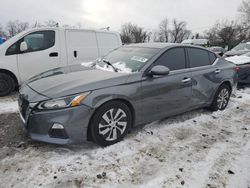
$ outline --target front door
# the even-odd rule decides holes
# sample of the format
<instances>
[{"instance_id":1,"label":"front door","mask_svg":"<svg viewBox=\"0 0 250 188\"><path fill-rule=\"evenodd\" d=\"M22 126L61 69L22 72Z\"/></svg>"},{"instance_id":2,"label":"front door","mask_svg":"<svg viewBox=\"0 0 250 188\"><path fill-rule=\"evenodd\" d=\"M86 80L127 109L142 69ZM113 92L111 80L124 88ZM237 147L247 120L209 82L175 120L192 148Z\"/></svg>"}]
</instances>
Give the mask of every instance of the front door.
<instances>
[{"instance_id":1,"label":"front door","mask_svg":"<svg viewBox=\"0 0 250 188\"><path fill-rule=\"evenodd\" d=\"M167 66L170 70L169 75L161 76L145 76L142 80L141 94L142 102L142 116L144 122L148 122L163 118L167 116L171 115L188 110L190 106L191 96L191 86L192 84L191 79L191 75L186 68L186 63L185 52L183 48L177 47L179 48L174 48L167 51L162 55L156 61L152 66L158 65L162 65Z\"/></svg>"},{"instance_id":2,"label":"front door","mask_svg":"<svg viewBox=\"0 0 250 188\"><path fill-rule=\"evenodd\" d=\"M30 78L40 73L60 66L60 51L59 40L58 36L57 31L47 30L43 30L45 31L37 31L29 34L22 38L19 43L23 41L27 42L28 50L24 52L17 55L17 59L19 71L20 76L22 81L25 81Z\"/></svg>"}]
</instances>

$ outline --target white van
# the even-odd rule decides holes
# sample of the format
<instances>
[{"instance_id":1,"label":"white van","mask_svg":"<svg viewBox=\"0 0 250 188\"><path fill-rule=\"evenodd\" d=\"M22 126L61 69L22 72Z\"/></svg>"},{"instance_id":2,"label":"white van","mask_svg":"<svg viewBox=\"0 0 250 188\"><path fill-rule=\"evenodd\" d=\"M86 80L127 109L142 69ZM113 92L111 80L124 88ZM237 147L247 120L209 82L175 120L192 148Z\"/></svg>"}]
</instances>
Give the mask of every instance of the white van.
<instances>
[{"instance_id":1,"label":"white van","mask_svg":"<svg viewBox=\"0 0 250 188\"><path fill-rule=\"evenodd\" d=\"M121 46L122 44L121 39L119 34L115 32L96 30L82 30L76 29L54 28L35 28L23 32L8 40L0 46L0 96L4 96L10 93L22 83L33 76L45 71L55 68L78 64L91 61L106 54L112 50Z\"/></svg>"},{"instance_id":2,"label":"white van","mask_svg":"<svg viewBox=\"0 0 250 188\"><path fill-rule=\"evenodd\" d=\"M180 43L185 44L187 44L200 46L207 47L209 46L209 41L206 39L188 39L184 40Z\"/></svg>"}]
</instances>

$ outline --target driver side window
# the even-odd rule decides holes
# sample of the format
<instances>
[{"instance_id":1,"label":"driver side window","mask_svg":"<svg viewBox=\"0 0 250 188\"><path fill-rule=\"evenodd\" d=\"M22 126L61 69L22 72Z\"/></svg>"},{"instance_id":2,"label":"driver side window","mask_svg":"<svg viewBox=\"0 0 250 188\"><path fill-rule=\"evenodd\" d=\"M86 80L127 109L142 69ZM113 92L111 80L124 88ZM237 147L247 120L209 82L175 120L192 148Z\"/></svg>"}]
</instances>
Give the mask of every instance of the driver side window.
<instances>
[{"instance_id":1,"label":"driver side window","mask_svg":"<svg viewBox=\"0 0 250 188\"><path fill-rule=\"evenodd\" d=\"M158 59L154 65L162 65L167 67L171 70L170 71L178 70L187 68L186 67L186 61L184 48L176 47L178 48L173 48L169 50L168 50L158 58Z\"/></svg>"},{"instance_id":2,"label":"driver side window","mask_svg":"<svg viewBox=\"0 0 250 188\"><path fill-rule=\"evenodd\" d=\"M55 32L53 31L39 31L30 34L24 37L23 40L24 41L27 43L28 49L26 52L31 52L44 50L49 48L53 46L54 46L55 42Z\"/></svg>"},{"instance_id":3,"label":"driver side window","mask_svg":"<svg viewBox=\"0 0 250 188\"><path fill-rule=\"evenodd\" d=\"M28 49L25 53L29 52L33 52L38 51L45 50L54 46L55 44L55 32L53 31L48 30L46 31L39 31L31 33L26 36L15 43L7 49L6 54L7 55L12 55L19 54L20 52L19 47L20 49L20 43L24 41L27 43Z\"/></svg>"}]
</instances>

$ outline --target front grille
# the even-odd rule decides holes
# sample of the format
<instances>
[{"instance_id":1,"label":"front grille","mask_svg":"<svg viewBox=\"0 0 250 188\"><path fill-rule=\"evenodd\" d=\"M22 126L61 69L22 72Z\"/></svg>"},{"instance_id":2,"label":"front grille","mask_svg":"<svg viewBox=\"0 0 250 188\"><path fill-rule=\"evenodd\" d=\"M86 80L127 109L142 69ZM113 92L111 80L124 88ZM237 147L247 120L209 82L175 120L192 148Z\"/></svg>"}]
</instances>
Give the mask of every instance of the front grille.
<instances>
[{"instance_id":1,"label":"front grille","mask_svg":"<svg viewBox=\"0 0 250 188\"><path fill-rule=\"evenodd\" d=\"M29 105L28 99L27 101L22 95L19 95L18 103L19 103L20 110L21 114L25 120L27 114L26 113L28 109Z\"/></svg>"}]
</instances>

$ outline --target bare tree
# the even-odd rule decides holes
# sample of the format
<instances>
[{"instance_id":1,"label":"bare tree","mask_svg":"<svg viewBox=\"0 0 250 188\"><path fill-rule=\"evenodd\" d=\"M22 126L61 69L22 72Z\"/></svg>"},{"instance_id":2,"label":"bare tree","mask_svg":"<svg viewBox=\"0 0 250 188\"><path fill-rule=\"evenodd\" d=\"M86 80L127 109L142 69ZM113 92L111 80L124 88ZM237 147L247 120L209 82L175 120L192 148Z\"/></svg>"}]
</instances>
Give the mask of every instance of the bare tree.
<instances>
[{"instance_id":1,"label":"bare tree","mask_svg":"<svg viewBox=\"0 0 250 188\"><path fill-rule=\"evenodd\" d=\"M35 23L31 25L31 28L43 27L43 24L42 24L37 21Z\"/></svg>"},{"instance_id":2,"label":"bare tree","mask_svg":"<svg viewBox=\"0 0 250 188\"><path fill-rule=\"evenodd\" d=\"M127 44L132 43L136 43L145 42L148 37L148 33L142 28L134 24L130 23L125 23L127 24L122 25L121 34L121 38L123 43Z\"/></svg>"},{"instance_id":3,"label":"bare tree","mask_svg":"<svg viewBox=\"0 0 250 188\"><path fill-rule=\"evenodd\" d=\"M181 43L183 40L189 38L189 37L191 33L191 31L189 30L187 30L186 25L187 25L186 22L182 21L178 22L175 18L173 21L173 28L170 30L171 42L177 43Z\"/></svg>"},{"instance_id":4,"label":"bare tree","mask_svg":"<svg viewBox=\"0 0 250 188\"><path fill-rule=\"evenodd\" d=\"M43 26L48 27L59 27L59 23L51 19L46 21L45 21Z\"/></svg>"},{"instance_id":5,"label":"bare tree","mask_svg":"<svg viewBox=\"0 0 250 188\"><path fill-rule=\"evenodd\" d=\"M243 17L242 21L242 25L246 30L246 40L250 40L250 0L244 0L239 8L239 12L242 13L242 17Z\"/></svg>"},{"instance_id":6,"label":"bare tree","mask_svg":"<svg viewBox=\"0 0 250 188\"><path fill-rule=\"evenodd\" d=\"M0 25L0 37L6 37L6 33L5 33L1 24Z\"/></svg>"},{"instance_id":7,"label":"bare tree","mask_svg":"<svg viewBox=\"0 0 250 188\"><path fill-rule=\"evenodd\" d=\"M16 21L9 21L6 26L7 34L8 35L10 36L8 37L12 37L21 32L29 28L29 23L27 22L21 22L18 20L14 20Z\"/></svg>"},{"instance_id":8,"label":"bare tree","mask_svg":"<svg viewBox=\"0 0 250 188\"><path fill-rule=\"evenodd\" d=\"M215 45L224 46L222 47L228 46L230 50L233 47L246 39L247 35L246 29L242 24L238 24L238 23L234 21L228 22L230 21L225 21L221 22L217 22L210 30L206 31L206 35L211 45Z\"/></svg>"},{"instance_id":9,"label":"bare tree","mask_svg":"<svg viewBox=\"0 0 250 188\"><path fill-rule=\"evenodd\" d=\"M239 13L240 11L243 15L243 18L246 20L244 20L249 26L250 24L250 0L243 0L242 3L239 8Z\"/></svg>"},{"instance_id":10,"label":"bare tree","mask_svg":"<svg viewBox=\"0 0 250 188\"><path fill-rule=\"evenodd\" d=\"M159 36L159 41L162 42L168 42L169 38L169 27L168 29L169 20L166 18L160 22L159 27L159 34L158 32Z\"/></svg>"}]
</instances>

